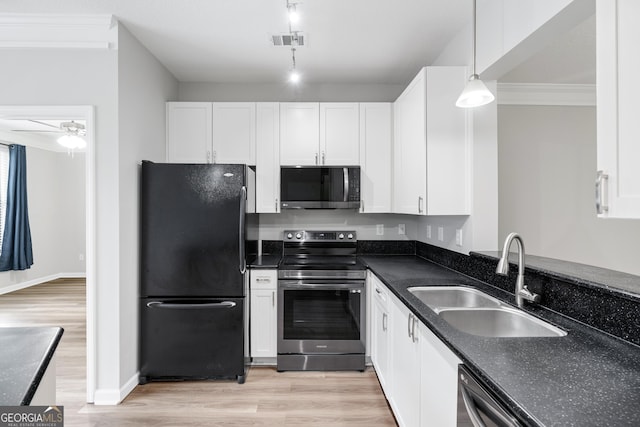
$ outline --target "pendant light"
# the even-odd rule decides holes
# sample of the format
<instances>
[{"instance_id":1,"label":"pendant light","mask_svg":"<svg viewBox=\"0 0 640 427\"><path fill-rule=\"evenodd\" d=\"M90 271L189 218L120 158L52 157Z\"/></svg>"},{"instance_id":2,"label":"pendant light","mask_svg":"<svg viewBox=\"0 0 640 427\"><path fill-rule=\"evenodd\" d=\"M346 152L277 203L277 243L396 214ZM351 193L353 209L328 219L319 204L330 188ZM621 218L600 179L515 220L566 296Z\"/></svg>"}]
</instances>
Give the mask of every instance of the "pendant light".
<instances>
[{"instance_id":1,"label":"pendant light","mask_svg":"<svg viewBox=\"0 0 640 427\"><path fill-rule=\"evenodd\" d=\"M298 84L300 81L301 77L299 73L296 69L296 63L295 54L296 50L297 49L293 48L291 49L292 53L292 67L289 74L289 81L294 84Z\"/></svg>"},{"instance_id":2,"label":"pendant light","mask_svg":"<svg viewBox=\"0 0 640 427\"><path fill-rule=\"evenodd\" d=\"M476 72L476 0L473 0L473 18L472 33L473 37L472 54L473 58L472 73L463 91L456 102L456 106L463 108L469 108L476 107L488 104L494 101L495 97L481 80Z\"/></svg>"}]
</instances>

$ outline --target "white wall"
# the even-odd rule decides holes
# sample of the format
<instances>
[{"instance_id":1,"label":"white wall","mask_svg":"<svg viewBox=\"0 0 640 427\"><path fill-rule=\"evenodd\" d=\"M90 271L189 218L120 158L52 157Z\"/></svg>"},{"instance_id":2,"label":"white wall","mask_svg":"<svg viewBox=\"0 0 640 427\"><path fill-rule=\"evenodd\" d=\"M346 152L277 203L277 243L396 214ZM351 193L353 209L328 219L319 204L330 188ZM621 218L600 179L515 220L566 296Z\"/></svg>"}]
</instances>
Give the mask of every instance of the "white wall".
<instances>
[{"instance_id":1,"label":"white wall","mask_svg":"<svg viewBox=\"0 0 640 427\"><path fill-rule=\"evenodd\" d=\"M298 88L287 83L279 84L198 83L180 82L179 87L179 93L177 101L207 101L230 102L235 101L278 102L294 101L339 102L386 102L395 101L406 85L397 84L302 84Z\"/></svg>"},{"instance_id":2,"label":"white wall","mask_svg":"<svg viewBox=\"0 0 640 427\"><path fill-rule=\"evenodd\" d=\"M516 231L524 237L527 253L542 256L587 264L640 275L637 246L640 239L640 220L600 219L596 218L594 188L596 165L596 109L592 107L516 106L500 106L498 110L499 128L499 234L501 242L509 232Z\"/></svg>"},{"instance_id":3,"label":"white wall","mask_svg":"<svg viewBox=\"0 0 640 427\"><path fill-rule=\"evenodd\" d=\"M119 310L119 347L112 356L120 361L119 377L121 399L137 384L138 360L138 332L139 240L139 167L142 160L148 160L161 162L165 160L166 147L165 140L165 101L176 98L178 86L177 80L158 61L124 26L120 25L118 36L119 53L118 62L118 96L119 144L118 161L119 183Z\"/></svg>"},{"instance_id":4,"label":"white wall","mask_svg":"<svg viewBox=\"0 0 640 427\"><path fill-rule=\"evenodd\" d=\"M34 262L33 266L28 270L0 272L0 294L61 277L82 277L85 273L85 262L79 260L79 255L85 253L85 192L84 154L77 154L73 159L65 154L35 148L27 147L27 193Z\"/></svg>"}]
</instances>

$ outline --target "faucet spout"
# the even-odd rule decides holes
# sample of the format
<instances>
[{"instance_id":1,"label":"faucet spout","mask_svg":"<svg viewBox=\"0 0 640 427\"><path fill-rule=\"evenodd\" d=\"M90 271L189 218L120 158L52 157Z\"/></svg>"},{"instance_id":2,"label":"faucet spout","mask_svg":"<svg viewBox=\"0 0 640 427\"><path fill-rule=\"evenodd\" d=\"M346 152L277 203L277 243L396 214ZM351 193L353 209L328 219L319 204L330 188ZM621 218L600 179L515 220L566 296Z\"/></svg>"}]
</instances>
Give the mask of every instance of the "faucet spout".
<instances>
[{"instance_id":1,"label":"faucet spout","mask_svg":"<svg viewBox=\"0 0 640 427\"><path fill-rule=\"evenodd\" d=\"M538 302L540 299L540 295L531 292L525 284L524 278L525 256L525 252L524 243L520 235L516 233L510 233L506 238L504 244L501 257L496 268L496 273L502 275L508 275L509 267L509 262L508 257L511 244L515 239L518 250L518 275L516 281L515 297L518 307L522 308L524 301Z\"/></svg>"}]
</instances>

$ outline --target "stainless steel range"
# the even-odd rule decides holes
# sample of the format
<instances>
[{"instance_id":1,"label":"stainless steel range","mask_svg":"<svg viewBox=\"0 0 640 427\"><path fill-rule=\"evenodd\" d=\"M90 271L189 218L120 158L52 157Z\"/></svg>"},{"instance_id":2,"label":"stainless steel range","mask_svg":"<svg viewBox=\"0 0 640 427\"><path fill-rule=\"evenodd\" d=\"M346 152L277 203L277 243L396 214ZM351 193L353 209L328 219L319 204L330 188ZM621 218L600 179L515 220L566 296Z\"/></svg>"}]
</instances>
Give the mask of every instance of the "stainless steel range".
<instances>
[{"instance_id":1,"label":"stainless steel range","mask_svg":"<svg viewBox=\"0 0 640 427\"><path fill-rule=\"evenodd\" d=\"M365 370L366 304L365 282L366 268L356 257L357 240L355 231L320 231L286 230L283 239L284 255L278 271L278 346L277 367L279 371L294 370Z\"/></svg>"}]
</instances>

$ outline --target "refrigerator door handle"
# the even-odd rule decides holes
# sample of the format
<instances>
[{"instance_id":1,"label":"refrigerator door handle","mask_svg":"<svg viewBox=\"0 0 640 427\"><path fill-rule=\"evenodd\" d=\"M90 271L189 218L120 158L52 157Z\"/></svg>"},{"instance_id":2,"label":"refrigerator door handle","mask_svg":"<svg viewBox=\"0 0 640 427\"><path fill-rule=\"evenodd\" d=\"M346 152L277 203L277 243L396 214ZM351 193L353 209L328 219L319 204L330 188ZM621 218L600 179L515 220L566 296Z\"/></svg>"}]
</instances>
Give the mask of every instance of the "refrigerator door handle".
<instances>
[{"instance_id":1,"label":"refrigerator door handle","mask_svg":"<svg viewBox=\"0 0 640 427\"><path fill-rule=\"evenodd\" d=\"M232 301L212 302L194 303L170 303L158 301L147 302L146 306L150 308L171 309L192 309L215 308L232 308L236 306L236 303Z\"/></svg>"},{"instance_id":2,"label":"refrigerator door handle","mask_svg":"<svg viewBox=\"0 0 640 427\"><path fill-rule=\"evenodd\" d=\"M244 274L246 271L245 236L245 215L247 194L247 190L244 185L241 189L240 201L239 218L239 269L241 274Z\"/></svg>"}]
</instances>

